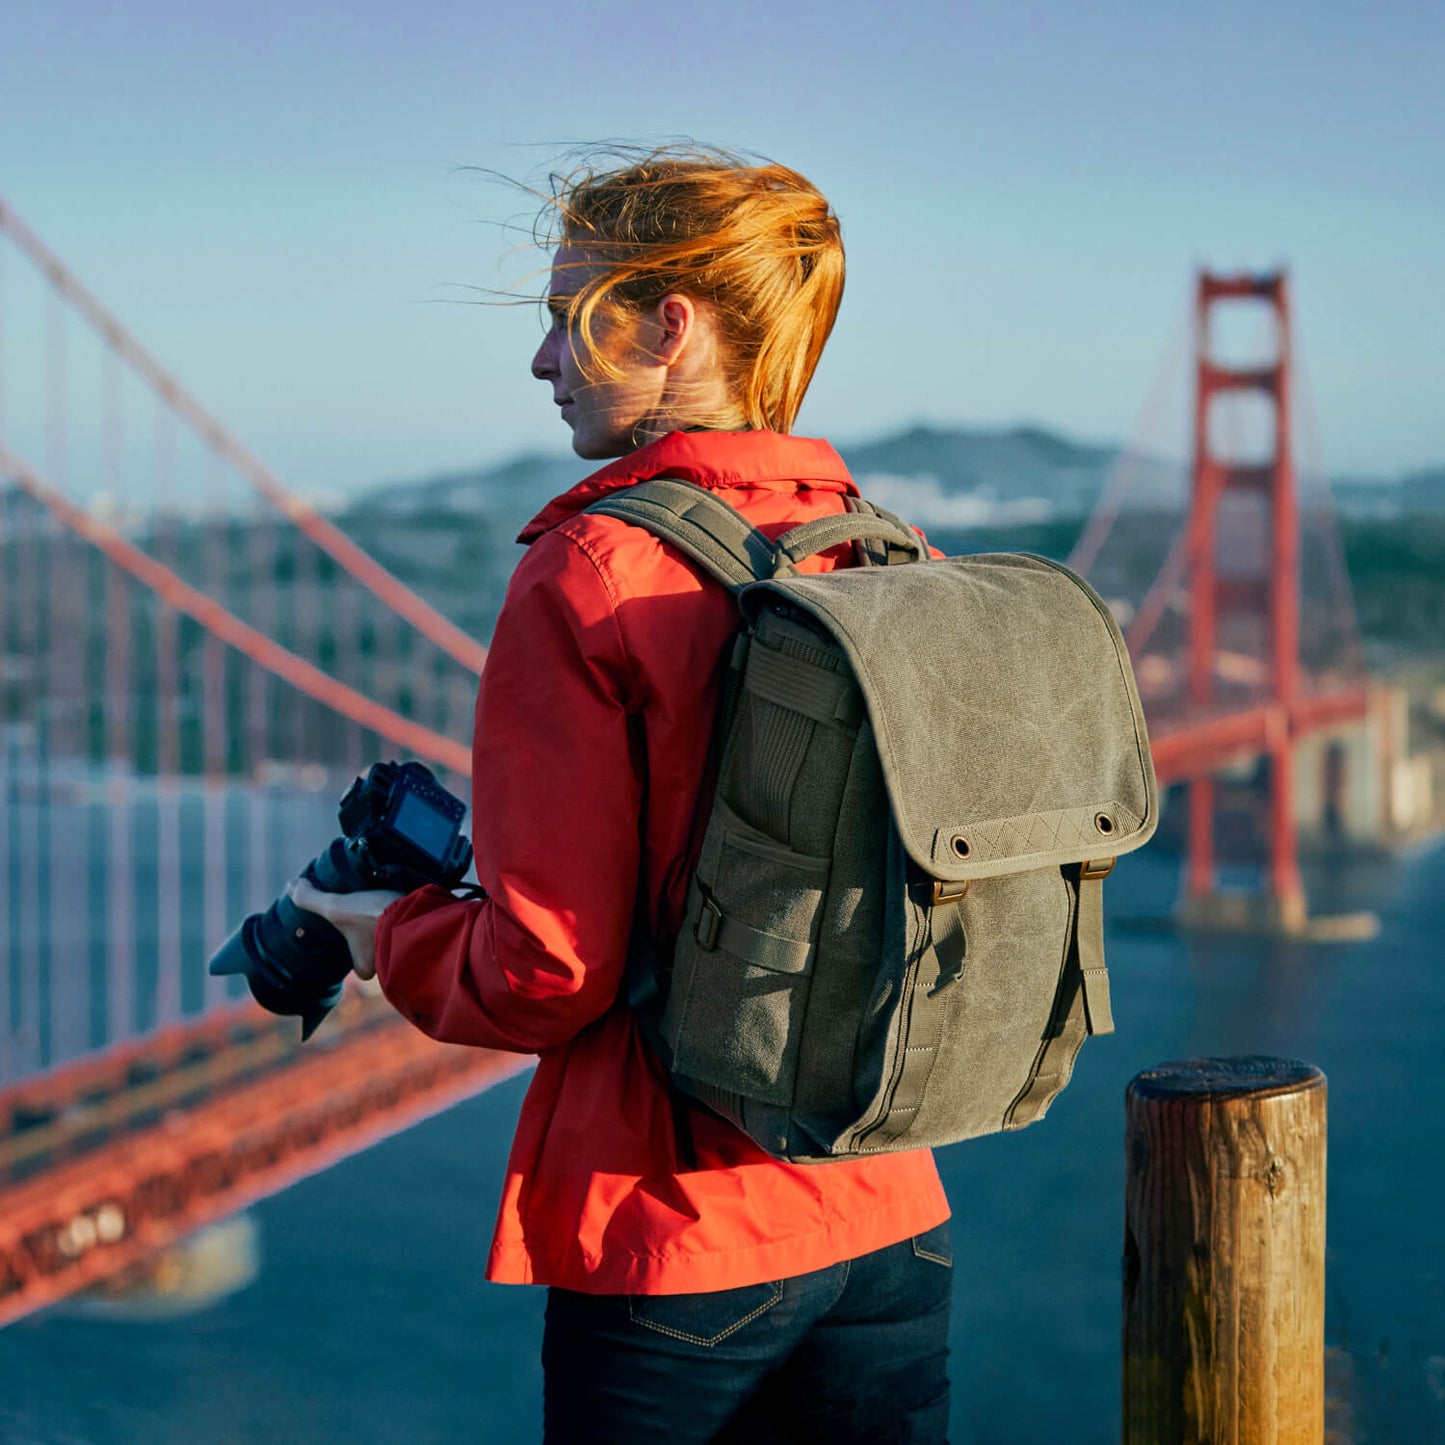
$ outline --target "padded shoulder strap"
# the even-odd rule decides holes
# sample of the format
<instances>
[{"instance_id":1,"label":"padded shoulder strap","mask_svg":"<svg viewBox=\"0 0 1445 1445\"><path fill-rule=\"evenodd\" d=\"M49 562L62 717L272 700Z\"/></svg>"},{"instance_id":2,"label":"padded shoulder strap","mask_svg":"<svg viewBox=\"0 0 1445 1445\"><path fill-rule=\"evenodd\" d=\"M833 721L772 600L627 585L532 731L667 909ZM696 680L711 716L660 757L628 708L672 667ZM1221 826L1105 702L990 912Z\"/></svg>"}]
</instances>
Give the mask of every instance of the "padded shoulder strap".
<instances>
[{"instance_id":1,"label":"padded shoulder strap","mask_svg":"<svg viewBox=\"0 0 1445 1445\"><path fill-rule=\"evenodd\" d=\"M670 542L735 591L752 582L794 573L794 563L846 541L882 543L882 562L928 560L928 552L920 537L893 514L857 498L848 498L848 510L800 524L772 543L734 508L712 492L680 479L656 478L604 497L587 508L587 512L618 517Z\"/></svg>"},{"instance_id":2,"label":"padded shoulder strap","mask_svg":"<svg viewBox=\"0 0 1445 1445\"><path fill-rule=\"evenodd\" d=\"M585 509L589 512L616 517L638 526L676 546L734 591L752 582L773 577L776 561L774 546L735 509L714 494L691 483L671 478L656 478L605 497Z\"/></svg>"}]
</instances>

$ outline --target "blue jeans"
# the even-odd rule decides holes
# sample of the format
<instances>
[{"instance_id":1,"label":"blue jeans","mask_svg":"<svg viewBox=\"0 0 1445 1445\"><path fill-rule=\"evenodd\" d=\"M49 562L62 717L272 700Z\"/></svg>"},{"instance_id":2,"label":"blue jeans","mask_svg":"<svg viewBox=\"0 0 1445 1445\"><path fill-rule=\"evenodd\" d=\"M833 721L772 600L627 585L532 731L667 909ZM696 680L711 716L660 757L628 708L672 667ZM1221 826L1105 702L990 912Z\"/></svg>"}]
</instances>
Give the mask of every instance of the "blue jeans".
<instances>
[{"instance_id":1,"label":"blue jeans","mask_svg":"<svg viewBox=\"0 0 1445 1445\"><path fill-rule=\"evenodd\" d=\"M699 1445L705 1442L763 1445L773 1442L944 1445L948 1420L947 1338L952 1276L951 1247L947 1223L921 1236L822 1270L789 1279L709 1293L657 1296L591 1296L555 1288L549 1289L543 1347L546 1445Z\"/></svg>"}]
</instances>

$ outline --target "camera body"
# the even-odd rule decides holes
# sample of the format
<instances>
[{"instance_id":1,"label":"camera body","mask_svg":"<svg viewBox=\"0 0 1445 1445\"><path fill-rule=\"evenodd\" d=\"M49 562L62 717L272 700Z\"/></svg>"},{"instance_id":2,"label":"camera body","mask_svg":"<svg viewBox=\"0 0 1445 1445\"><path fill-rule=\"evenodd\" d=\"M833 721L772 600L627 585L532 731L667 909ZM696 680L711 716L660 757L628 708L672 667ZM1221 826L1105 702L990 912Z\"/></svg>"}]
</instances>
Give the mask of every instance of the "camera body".
<instances>
[{"instance_id":1,"label":"camera body","mask_svg":"<svg viewBox=\"0 0 1445 1445\"><path fill-rule=\"evenodd\" d=\"M470 842L460 831L467 806L442 786L424 764L380 762L351 784L340 803L339 816L342 835L301 871L303 876L321 891L341 894L381 888L406 893L432 883L448 889L458 886L473 860ZM255 1000L273 1013L301 1016L304 1042L339 1000L351 965L350 949L342 933L321 915L297 907L285 893L263 913L251 914L209 961L211 975L244 974Z\"/></svg>"}]
</instances>

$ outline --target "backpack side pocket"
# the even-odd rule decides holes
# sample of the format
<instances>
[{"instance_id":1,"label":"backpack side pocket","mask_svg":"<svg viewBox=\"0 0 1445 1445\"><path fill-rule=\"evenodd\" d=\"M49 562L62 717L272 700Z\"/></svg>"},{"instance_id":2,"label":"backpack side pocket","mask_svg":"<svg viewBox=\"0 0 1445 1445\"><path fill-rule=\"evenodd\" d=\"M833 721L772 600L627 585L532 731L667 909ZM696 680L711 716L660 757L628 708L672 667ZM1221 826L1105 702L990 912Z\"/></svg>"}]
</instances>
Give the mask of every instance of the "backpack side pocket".
<instances>
[{"instance_id":1,"label":"backpack side pocket","mask_svg":"<svg viewBox=\"0 0 1445 1445\"><path fill-rule=\"evenodd\" d=\"M710 821L691 895L688 916L676 946L672 985L662 1023L662 1034L672 1053L675 1074L781 1107L791 1104L818 930L829 874L829 860L797 853L755 830L719 802Z\"/></svg>"}]
</instances>

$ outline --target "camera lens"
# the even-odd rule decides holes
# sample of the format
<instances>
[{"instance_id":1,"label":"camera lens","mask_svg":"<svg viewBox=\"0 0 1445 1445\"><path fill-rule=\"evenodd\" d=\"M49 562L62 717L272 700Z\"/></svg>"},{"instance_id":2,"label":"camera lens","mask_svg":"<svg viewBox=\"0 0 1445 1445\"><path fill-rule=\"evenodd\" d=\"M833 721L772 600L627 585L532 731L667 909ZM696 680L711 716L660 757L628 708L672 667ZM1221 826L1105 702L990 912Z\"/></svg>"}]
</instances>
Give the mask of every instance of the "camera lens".
<instances>
[{"instance_id":1,"label":"camera lens","mask_svg":"<svg viewBox=\"0 0 1445 1445\"><path fill-rule=\"evenodd\" d=\"M351 970L350 950L343 935L323 917L297 907L284 893L266 912L251 915L213 957L208 968L211 975L244 974L256 1001L271 1012L301 1017L302 1037L305 1041L340 998L344 980Z\"/></svg>"}]
</instances>

